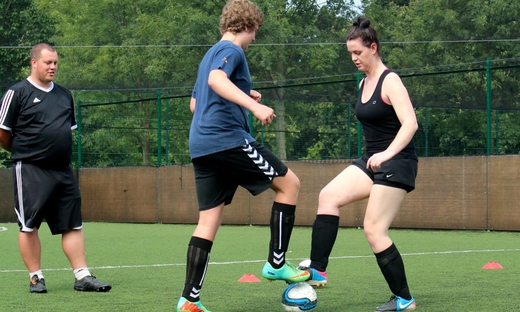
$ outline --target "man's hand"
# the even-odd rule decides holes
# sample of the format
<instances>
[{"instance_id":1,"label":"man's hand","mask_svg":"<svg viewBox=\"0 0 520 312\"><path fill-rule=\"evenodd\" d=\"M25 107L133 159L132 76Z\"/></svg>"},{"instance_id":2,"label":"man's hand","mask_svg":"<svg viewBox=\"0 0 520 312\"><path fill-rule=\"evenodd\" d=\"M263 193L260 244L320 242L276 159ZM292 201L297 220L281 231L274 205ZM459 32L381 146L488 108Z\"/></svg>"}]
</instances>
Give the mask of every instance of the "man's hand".
<instances>
[{"instance_id":1,"label":"man's hand","mask_svg":"<svg viewBox=\"0 0 520 312\"><path fill-rule=\"evenodd\" d=\"M273 109L267 106L262 104L257 104L251 111L255 117L259 119L261 122L263 126L271 124L273 120L276 116Z\"/></svg>"},{"instance_id":2,"label":"man's hand","mask_svg":"<svg viewBox=\"0 0 520 312\"><path fill-rule=\"evenodd\" d=\"M3 129L0 129L0 147L4 149L9 152L11 151L11 141L12 137L11 132L8 131Z\"/></svg>"}]
</instances>

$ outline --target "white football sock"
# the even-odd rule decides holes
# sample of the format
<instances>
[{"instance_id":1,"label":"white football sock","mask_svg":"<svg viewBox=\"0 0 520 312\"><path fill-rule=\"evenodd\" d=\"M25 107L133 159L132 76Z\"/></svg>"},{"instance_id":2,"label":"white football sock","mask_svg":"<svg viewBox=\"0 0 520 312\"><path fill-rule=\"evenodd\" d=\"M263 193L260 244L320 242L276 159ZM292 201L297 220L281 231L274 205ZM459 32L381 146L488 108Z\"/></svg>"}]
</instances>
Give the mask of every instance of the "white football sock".
<instances>
[{"instance_id":1,"label":"white football sock","mask_svg":"<svg viewBox=\"0 0 520 312\"><path fill-rule=\"evenodd\" d=\"M86 268L80 268L76 269L73 271L76 279L79 280L80 280L87 276L90 276L91 274L88 268L84 267Z\"/></svg>"},{"instance_id":2,"label":"white football sock","mask_svg":"<svg viewBox=\"0 0 520 312\"><path fill-rule=\"evenodd\" d=\"M35 275L37 275L39 279L43 279L43 277L44 279L43 274L41 270L38 270L34 272L29 272L30 279L31 278Z\"/></svg>"}]
</instances>

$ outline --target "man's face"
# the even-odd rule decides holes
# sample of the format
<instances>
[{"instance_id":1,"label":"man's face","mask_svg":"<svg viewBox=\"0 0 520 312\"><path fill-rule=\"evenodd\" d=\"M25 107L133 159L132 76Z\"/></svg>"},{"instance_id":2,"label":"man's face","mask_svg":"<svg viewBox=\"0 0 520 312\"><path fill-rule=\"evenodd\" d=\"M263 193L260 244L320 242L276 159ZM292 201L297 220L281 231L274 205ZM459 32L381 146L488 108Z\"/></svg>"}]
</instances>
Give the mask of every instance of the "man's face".
<instances>
[{"instance_id":1,"label":"man's face","mask_svg":"<svg viewBox=\"0 0 520 312\"><path fill-rule=\"evenodd\" d=\"M257 32L259 28L257 27L253 28L255 29L250 29L246 28L245 32L244 30L245 38L245 39L242 45L243 50L247 50L247 49L251 42L255 41L256 33Z\"/></svg>"},{"instance_id":2,"label":"man's face","mask_svg":"<svg viewBox=\"0 0 520 312\"><path fill-rule=\"evenodd\" d=\"M50 83L54 78L58 68L57 64L58 62L58 57L57 52L43 49L39 58L37 59L33 58L31 61L32 68L32 72L31 76L37 80L44 85Z\"/></svg>"}]
</instances>

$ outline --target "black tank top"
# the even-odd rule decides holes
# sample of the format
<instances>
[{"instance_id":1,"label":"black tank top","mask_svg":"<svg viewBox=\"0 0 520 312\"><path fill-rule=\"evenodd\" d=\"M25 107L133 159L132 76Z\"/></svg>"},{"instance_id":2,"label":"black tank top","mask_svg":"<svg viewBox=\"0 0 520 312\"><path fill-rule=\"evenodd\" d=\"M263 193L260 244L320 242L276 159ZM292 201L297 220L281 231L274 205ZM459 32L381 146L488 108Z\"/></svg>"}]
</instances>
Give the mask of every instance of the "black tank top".
<instances>
[{"instance_id":1,"label":"black tank top","mask_svg":"<svg viewBox=\"0 0 520 312\"><path fill-rule=\"evenodd\" d=\"M385 78L391 71L386 69L381 75L379 79L376 87L371 97L366 103L362 103L362 95L364 84L364 80L362 81L359 92L358 99L355 110L356 117L362 125L365 139L366 153L369 157L374 154L386 150L392 142L400 129L401 124L392 105L390 105L384 102L381 95L382 85ZM417 158L413 141L412 139L405 148L392 158L394 159L403 158Z\"/></svg>"}]
</instances>

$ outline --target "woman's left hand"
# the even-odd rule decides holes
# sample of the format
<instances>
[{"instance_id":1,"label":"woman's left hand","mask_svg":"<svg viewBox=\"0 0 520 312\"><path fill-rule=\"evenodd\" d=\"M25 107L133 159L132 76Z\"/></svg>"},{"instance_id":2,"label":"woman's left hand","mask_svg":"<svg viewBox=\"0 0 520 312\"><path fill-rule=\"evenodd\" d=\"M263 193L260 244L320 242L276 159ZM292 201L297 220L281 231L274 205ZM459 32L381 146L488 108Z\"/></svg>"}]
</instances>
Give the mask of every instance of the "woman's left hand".
<instances>
[{"instance_id":1,"label":"woman's left hand","mask_svg":"<svg viewBox=\"0 0 520 312\"><path fill-rule=\"evenodd\" d=\"M382 164L390 159L391 159L392 155L389 153L385 151L377 153L374 154L368 159L367 164L367 169L371 169L374 171L376 171L380 168Z\"/></svg>"}]
</instances>

